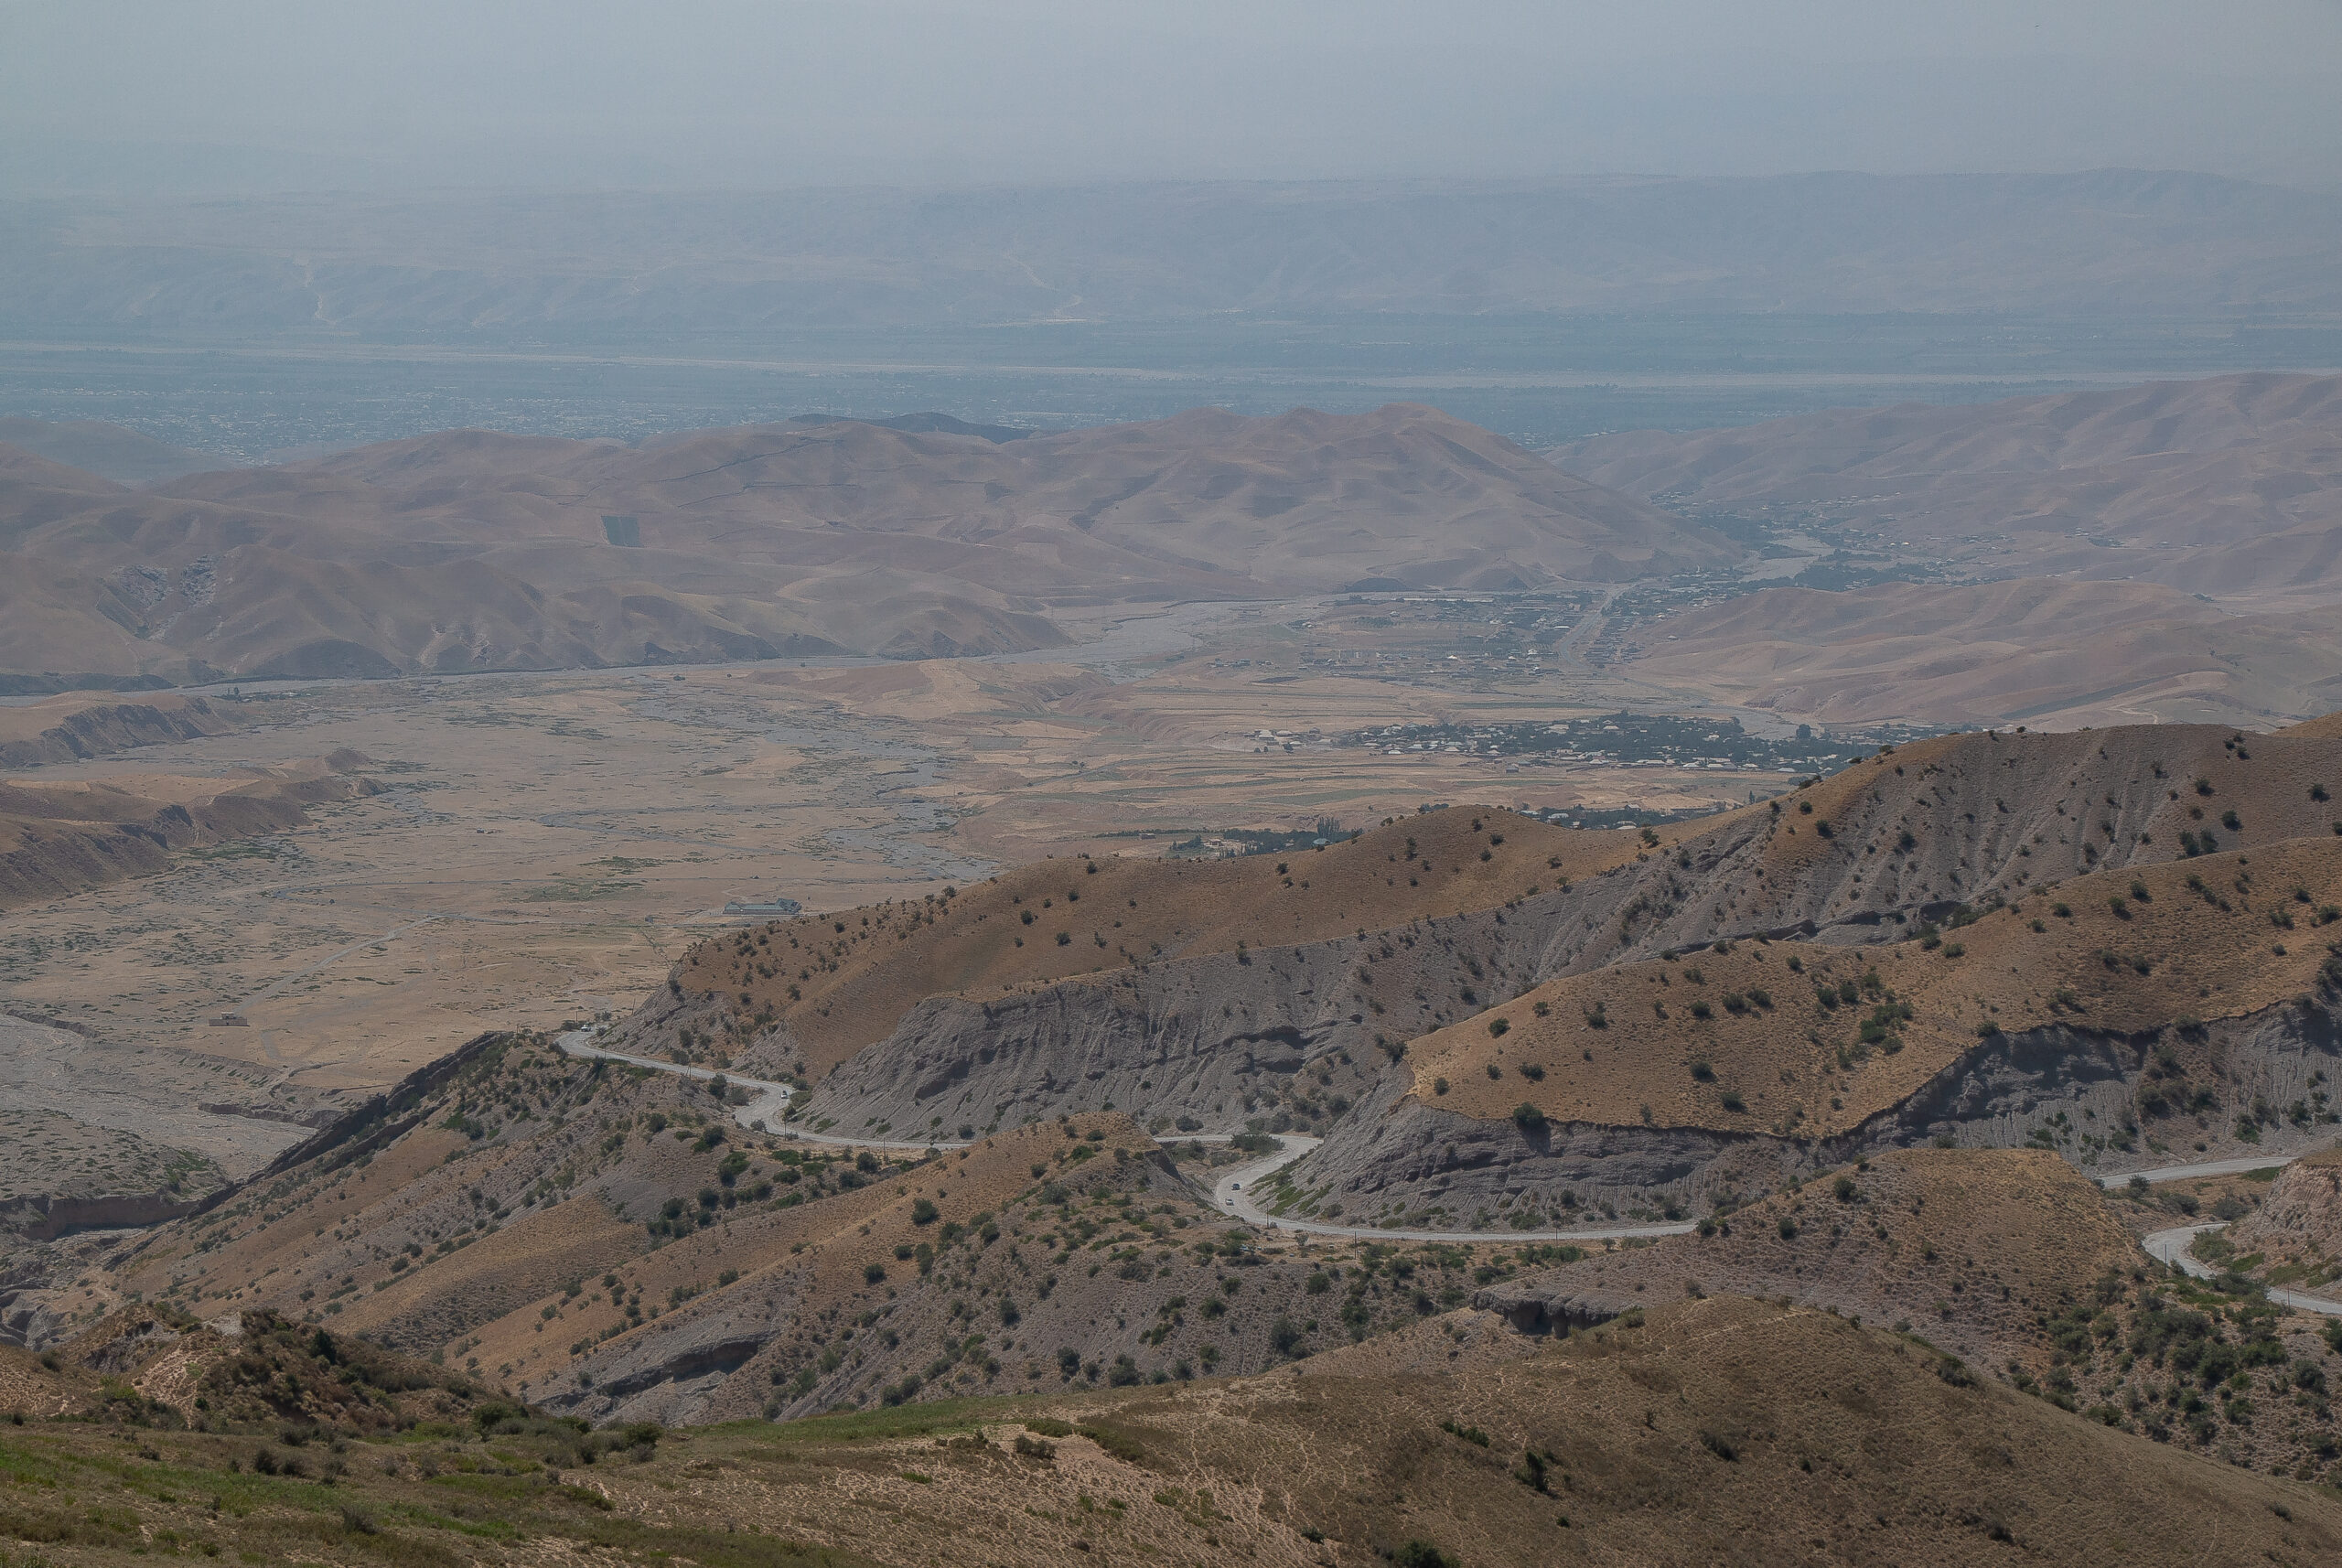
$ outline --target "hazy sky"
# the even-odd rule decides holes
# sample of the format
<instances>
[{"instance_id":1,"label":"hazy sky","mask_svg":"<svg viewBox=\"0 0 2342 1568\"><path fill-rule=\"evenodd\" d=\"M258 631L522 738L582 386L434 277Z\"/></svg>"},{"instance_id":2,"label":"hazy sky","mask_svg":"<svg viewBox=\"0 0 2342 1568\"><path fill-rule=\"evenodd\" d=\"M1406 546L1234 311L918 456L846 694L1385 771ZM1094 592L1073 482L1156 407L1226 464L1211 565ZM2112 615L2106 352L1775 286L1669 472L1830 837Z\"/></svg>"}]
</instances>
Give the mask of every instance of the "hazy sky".
<instances>
[{"instance_id":1,"label":"hazy sky","mask_svg":"<svg viewBox=\"0 0 2342 1568\"><path fill-rule=\"evenodd\" d=\"M11 188L212 188L404 185L742 186L1188 177L1763 173L1821 168L2050 170L2118 165L2210 170L2329 188L2342 186L2342 0L1960 0L1928 7L1885 0L0 0L0 183Z\"/></svg>"}]
</instances>

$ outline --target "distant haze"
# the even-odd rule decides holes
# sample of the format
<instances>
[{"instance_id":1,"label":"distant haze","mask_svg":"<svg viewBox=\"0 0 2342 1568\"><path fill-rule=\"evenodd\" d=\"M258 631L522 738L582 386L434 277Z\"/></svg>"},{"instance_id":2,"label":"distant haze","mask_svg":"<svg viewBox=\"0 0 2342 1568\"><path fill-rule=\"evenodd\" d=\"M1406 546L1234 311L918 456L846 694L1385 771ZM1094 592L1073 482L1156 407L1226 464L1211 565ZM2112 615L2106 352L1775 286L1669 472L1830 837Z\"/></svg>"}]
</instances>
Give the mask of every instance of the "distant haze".
<instances>
[{"instance_id":1,"label":"distant haze","mask_svg":"<svg viewBox=\"0 0 2342 1568\"><path fill-rule=\"evenodd\" d=\"M2342 166L2342 118L2331 112L2342 10L2333 0L2251 0L2218 7L2165 0L1984 1L1926 9L1836 0L1647 0L1636 5L1550 0L1141 5L1132 0L865 0L851 6L753 0L423 0L368 8L253 0L17 0L0 7L0 191L199 192L467 186L703 188L876 183L936 185L1167 178L1527 177L1607 173L1766 174L1835 167L1881 172L2178 167L2331 188Z\"/></svg>"}]
</instances>

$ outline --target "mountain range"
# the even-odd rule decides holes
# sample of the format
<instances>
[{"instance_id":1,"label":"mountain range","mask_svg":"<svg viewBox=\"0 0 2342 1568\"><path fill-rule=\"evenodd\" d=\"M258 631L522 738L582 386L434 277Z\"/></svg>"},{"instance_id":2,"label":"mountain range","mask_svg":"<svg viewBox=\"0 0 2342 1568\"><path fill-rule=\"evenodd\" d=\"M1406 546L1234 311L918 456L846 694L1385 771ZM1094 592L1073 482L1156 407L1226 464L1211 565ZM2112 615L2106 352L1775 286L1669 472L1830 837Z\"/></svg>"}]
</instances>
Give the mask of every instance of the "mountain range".
<instances>
[{"instance_id":1,"label":"mountain range","mask_svg":"<svg viewBox=\"0 0 2342 1568\"><path fill-rule=\"evenodd\" d=\"M1652 431L1589 438L1555 450L1556 461L1605 485L1696 515L1735 513L1825 525L1872 546L1909 546L1964 572L2158 583L2240 607L2291 607L2342 595L2342 377L2253 373L1961 405L1845 409L1733 429L1681 434Z\"/></svg>"},{"instance_id":2,"label":"mountain range","mask_svg":"<svg viewBox=\"0 0 2342 1568\"><path fill-rule=\"evenodd\" d=\"M1435 315L1611 310L2217 312L2260 306L2326 311L2342 303L2342 202L2330 195L2191 173L2110 169L2071 175L1806 175L1767 177L1406 183L1175 184L922 191L839 188L785 192L281 198L182 202L38 200L0 204L0 249L10 285L0 319L22 331L352 332L399 338L737 334L859 326L1193 318L1209 313Z\"/></svg>"},{"instance_id":3,"label":"mountain range","mask_svg":"<svg viewBox=\"0 0 2342 1568\"><path fill-rule=\"evenodd\" d=\"M24 451L0 448L1 671L196 679L637 664L823 652L932 656L1054 647L1053 606L1257 597L1359 587L1519 589L1570 579L1622 580L1736 559L1722 536L1563 473L1510 442L1420 405L1393 404L1370 414L1244 418L1217 411L1012 441L955 421L806 422L689 434L635 446L466 431L367 447L303 463L197 474L136 491Z\"/></svg>"}]
</instances>

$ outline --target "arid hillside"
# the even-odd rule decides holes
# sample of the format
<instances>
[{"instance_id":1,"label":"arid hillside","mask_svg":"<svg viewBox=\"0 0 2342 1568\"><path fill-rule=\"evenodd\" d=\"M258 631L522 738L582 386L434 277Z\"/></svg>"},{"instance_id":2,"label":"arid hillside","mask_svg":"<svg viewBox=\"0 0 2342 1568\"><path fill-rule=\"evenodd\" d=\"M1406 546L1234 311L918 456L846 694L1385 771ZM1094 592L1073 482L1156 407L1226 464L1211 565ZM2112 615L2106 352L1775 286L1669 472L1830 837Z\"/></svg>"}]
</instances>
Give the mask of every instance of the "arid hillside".
<instances>
[{"instance_id":1,"label":"arid hillside","mask_svg":"<svg viewBox=\"0 0 2342 1568\"><path fill-rule=\"evenodd\" d=\"M2017 577L1957 585L1891 583L1831 592L1801 587L1771 588L1662 619L1641 630L1627 668L1641 677L1818 724L1856 724L1904 717L1947 724L2036 723L2068 728L2086 725L2187 722L2266 723L2269 716L2327 711L2342 697L2342 637L2328 608L2234 614L2181 589L2145 582Z\"/></svg>"},{"instance_id":2,"label":"arid hillside","mask_svg":"<svg viewBox=\"0 0 2342 1568\"><path fill-rule=\"evenodd\" d=\"M2134 726L2057 735L1971 733L1898 747L1771 801L1640 835L1559 830L1505 812L1427 811L1308 852L1202 864L1095 859L1047 862L929 900L763 925L700 946L619 1033L628 1048L796 1078L807 1125L871 1136L977 1137L1070 1112L1130 1111L1158 1128L1233 1131L1253 1122L1323 1134L1327 1144L1283 1176L1277 1201L1298 1217L1347 1213L1373 1224L1533 1227L1595 1211L1655 1213L1772 1187L1835 1160L1938 1139L1982 1147L2044 1146L2102 1169L2132 1169L2176 1150L2299 1144L2326 1123L2335 1048L2321 1020L2336 984L2342 857L2333 791L2342 751L2318 733L2253 736L2209 726Z\"/></svg>"},{"instance_id":3,"label":"arid hillside","mask_svg":"<svg viewBox=\"0 0 2342 1568\"><path fill-rule=\"evenodd\" d=\"M1216 411L1004 443L970 432L836 420L696 433L640 446L458 431L283 467L203 473L136 492L23 453L0 464L0 549L23 561L1 600L0 670L200 679L215 675L384 675L404 671L682 662L827 651L930 656L1044 648L1063 640L1049 607L1320 592L1355 585L1513 590L1573 579L1618 580L1736 560L1722 537L1565 475L1506 440L1419 405L1394 404L1370 414L1243 418Z\"/></svg>"},{"instance_id":4,"label":"arid hillside","mask_svg":"<svg viewBox=\"0 0 2342 1568\"><path fill-rule=\"evenodd\" d=\"M2218 598L2277 603L2337 592L2337 522L2342 520L2342 378L2261 373L1969 405L1835 411L1733 430L1676 435L1650 431L1594 438L1556 450L1557 462L1600 483L1684 511L1758 514L1820 526L1853 541L1893 540L1980 574L2152 581Z\"/></svg>"},{"instance_id":5,"label":"arid hillside","mask_svg":"<svg viewBox=\"0 0 2342 1568\"><path fill-rule=\"evenodd\" d=\"M972 1394L1025 1394L1251 1372L1415 1324L1548 1253L1509 1247L1267 1249L1188 1181L1210 1151L1161 1147L1129 1118L1108 1114L1038 1124L940 1155L787 1144L741 1128L708 1087L672 1076L575 1061L527 1039L486 1039L428 1082L338 1124L330 1148L292 1151L206 1209L156 1227L110 1261L104 1294L57 1287L29 1337L41 1346L84 1332L124 1297L209 1321L224 1312L275 1313L474 1374L549 1409L603 1422L700 1423Z\"/></svg>"},{"instance_id":6,"label":"arid hillside","mask_svg":"<svg viewBox=\"0 0 2342 1568\"><path fill-rule=\"evenodd\" d=\"M819 1075L892 1032L911 1006L940 993L996 999L1069 978L1250 948L1279 948L1494 907L1629 861L1640 847L1631 835L1574 832L1505 811L1436 813L1387 824L1360 838L1305 851L1226 862L1095 858L1038 863L924 902L789 920L695 948L676 970L678 992L710 994L740 1011L785 1020L803 1069Z\"/></svg>"},{"instance_id":7,"label":"arid hillside","mask_svg":"<svg viewBox=\"0 0 2342 1568\"><path fill-rule=\"evenodd\" d=\"M1634 1309L1715 1294L1789 1298L1868 1323L1912 1325L1933 1344L1996 1370L2014 1360L2038 1375L2052 1351L2041 1318L2084 1300L2095 1281L2146 1268L2148 1261L2099 1188L2047 1151L1921 1149L1896 1152L1719 1216L1704 1231L1667 1238L1646 1247L1606 1252L1489 1287L1476 1295L1476 1305L1503 1313L1525 1331L1606 1322Z\"/></svg>"},{"instance_id":8,"label":"arid hillside","mask_svg":"<svg viewBox=\"0 0 2342 1568\"><path fill-rule=\"evenodd\" d=\"M1980 1041L2076 1021L2125 1036L2153 1035L2168 1019L2250 1015L2313 993L2342 932L2342 843L2309 842L2295 854L2226 856L2077 879L2037 899L2014 903L1950 929L1857 950L1756 940L1671 960L1629 961L1550 983L1410 1046L1416 1096L1461 1113L1498 1119L1528 1103L1555 1122L1657 1122L1724 1131L1769 1127L1824 1136L1847 1133L1907 1099Z\"/></svg>"},{"instance_id":9,"label":"arid hillside","mask_svg":"<svg viewBox=\"0 0 2342 1568\"><path fill-rule=\"evenodd\" d=\"M175 850L209 847L306 824L309 807L373 794L379 787L353 772L368 760L352 752L230 779L125 775L100 781L48 784L0 781L0 908L54 899L108 882L161 872Z\"/></svg>"},{"instance_id":10,"label":"arid hillside","mask_svg":"<svg viewBox=\"0 0 2342 1568\"><path fill-rule=\"evenodd\" d=\"M1440 1563L1873 1562L2002 1563L2019 1553L2079 1564L2197 1563L2209 1540L2238 1559L2315 1563L2342 1551L2342 1513L2324 1489L2179 1451L1989 1384L1923 1343L1810 1309L1718 1297L1664 1305L1565 1339L1514 1336L1488 1314L1460 1313L1258 1378L849 1413L781 1425L749 1422L671 1432L645 1423L593 1433L487 1402L394 1432L374 1423L301 1428L208 1419L197 1432L134 1425L150 1408L126 1388L101 1407L93 1373L0 1351L0 1375L33 1409L103 1409L106 1419L6 1427L0 1452L32 1485L10 1528L88 1555L156 1540L197 1552L285 1552L338 1563L397 1558L517 1563L556 1551L628 1563L674 1559L775 1568L961 1561L1059 1565L1150 1560L1316 1564ZM267 1376L330 1365L338 1337L301 1345L263 1327L240 1351ZM394 1376L360 1347L340 1386L364 1393ZM68 1512L59 1493L125 1479L105 1509Z\"/></svg>"},{"instance_id":11,"label":"arid hillside","mask_svg":"<svg viewBox=\"0 0 2342 1568\"><path fill-rule=\"evenodd\" d=\"M2270 1283L2328 1287L2342 1275L2342 1149L2326 1149L2304 1156L2277 1174L2261 1205L2232 1226L2223 1237L2235 1267L2258 1273Z\"/></svg>"}]
</instances>

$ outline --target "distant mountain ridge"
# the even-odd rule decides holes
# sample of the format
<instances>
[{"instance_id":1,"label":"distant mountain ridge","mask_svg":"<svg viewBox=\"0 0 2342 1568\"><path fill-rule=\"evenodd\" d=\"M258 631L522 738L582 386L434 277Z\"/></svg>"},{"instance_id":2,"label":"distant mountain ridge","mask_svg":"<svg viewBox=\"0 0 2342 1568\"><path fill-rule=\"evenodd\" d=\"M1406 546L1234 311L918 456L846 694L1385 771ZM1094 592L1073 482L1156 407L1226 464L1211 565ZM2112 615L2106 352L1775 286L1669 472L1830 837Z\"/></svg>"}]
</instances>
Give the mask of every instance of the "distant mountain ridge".
<instances>
[{"instance_id":1,"label":"distant mountain ridge","mask_svg":"<svg viewBox=\"0 0 2342 1568\"><path fill-rule=\"evenodd\" d=\"M1581 181L1161 184L968 190L809 189L762 194L319 197L184 203L0 203L0 318L22 330L130 326L213 332L315 328L461 337L508 332L733 332L817 327L1179 317L1220 311L1466 313L1691 308L1743 311L2204 311L2271 305L2323 311L2342 306L2342 198L2199 174L2113 169L2060 175L1801 176Z\"/></svg>"},{"instance_id":2,"label":"distant mountain ridge","mask_svg":"<svg viewBox=\"0 0 2342 1568\"><path fill-rule=\"evenodd\" d=\"M839 419L691 433L640 446L458 430L279 467L216 470L137 491L0 447L0 673L69 671L164 678L378 676L424 671L652 664L828 652L934 657L1057 646L1053 605L1269 596L1377 583L1423 588L1518 589L1568 580L1617 581L1738 559L1723 537L1563 473L1515 444L1420 404L1395 404L1361 415L1301 411L1257 420L1206 408L1165 420L1014 439L937 415L878 424ZM632 517L639 547L613 546L606 516Z\"/></svg>"},{"instance_id":3,"label":"distant mountain ridge","mask_svg":"<svg viewBox=\"0 0 2342 1568\"><path fill-rule=\"evenodd\" d=\"M2342 689L2342 647L2333 634L2333 606L2342 599L2342 375L2248 373L1965 405L1842 409L1720 431L1635 431L1569 443L1548 453L1558 465L1691 519L1757 521L1827 553L1858 585L1833 594L1791 583L1638 628L1630 655L1646 678L1687 682L1720 698L1841 723L1890 715L1939 721L2124 722L2154 717L2258 723L2333 708ZM1876 573L1922 581L1866 583Z\"/></svg>"},{"instance_id":4,"label":"distant mountain ridge","mask_svg":"<svg viewBox=\"0 0 2342 1568\"><path fill-rule=\"evenodd\" d=\"M102 421L49 422L27 418L0 418L0 445L120 484L134 486L156 483L224 465L222 460L204 453L170 445L123 425Z\"/></svg>"}]
</instances>

